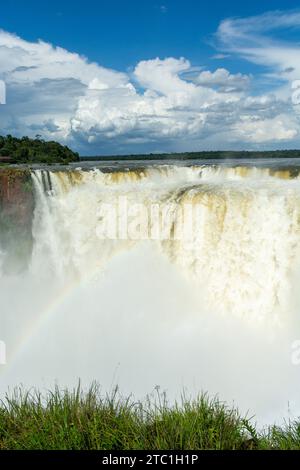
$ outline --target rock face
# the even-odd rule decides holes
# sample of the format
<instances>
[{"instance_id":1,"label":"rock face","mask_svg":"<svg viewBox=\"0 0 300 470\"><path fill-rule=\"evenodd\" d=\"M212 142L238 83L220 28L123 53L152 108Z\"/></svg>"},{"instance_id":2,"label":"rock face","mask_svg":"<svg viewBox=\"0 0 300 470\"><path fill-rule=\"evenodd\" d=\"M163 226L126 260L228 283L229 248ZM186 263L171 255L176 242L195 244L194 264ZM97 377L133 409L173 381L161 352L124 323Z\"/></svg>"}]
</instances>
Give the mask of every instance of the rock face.
<instances>
[{"instance_id":1,"label":"rock face","mask_svg":"<svg viewBox=\"0 0 300 470\"><path fill-rule=\"evenodd\" d=\"M0 245L2 269L7 272L13 272L22 270L27 263L31 253L32 245L32 224L34 209L34 197L31 176L29 171L25 169L8 168L0 169Z\"/></svg>"},{"instance_id":2,"label":"rock face","mask_svg":"<svg viewBox=\"0 0 300 470\"><path fill-rule=\"evenodd\" d=\"M34 206L34 201L32 185L30 173L28 170L10 169L0 169L0 207L3 214L6 215L15 220L16 223L21 226L31 225Z\"/></svg>"}]
</instances>

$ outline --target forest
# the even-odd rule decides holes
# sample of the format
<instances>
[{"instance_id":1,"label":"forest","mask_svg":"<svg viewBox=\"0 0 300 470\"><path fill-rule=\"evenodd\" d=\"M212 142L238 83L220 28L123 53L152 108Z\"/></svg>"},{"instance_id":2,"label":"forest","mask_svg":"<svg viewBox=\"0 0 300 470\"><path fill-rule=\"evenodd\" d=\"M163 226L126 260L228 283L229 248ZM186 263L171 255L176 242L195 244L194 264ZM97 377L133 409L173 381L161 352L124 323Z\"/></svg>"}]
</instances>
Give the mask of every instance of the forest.
<instances>
[{"instance_id":1,"label":"forest","mask_svg":"<svg viewBox=\"0 0 300 470\"><path fill-rule=\"evenodd\" d=\"M0 136L0 162L5 163L44 163L48 164L55 163L61 163L65 164L79 160L79 154L73 151L68 147L60 144L54 141L45 141L38 134L34 140L28 137L17 138L10 135L6 136Z\"/></svg>"}]
</instances>

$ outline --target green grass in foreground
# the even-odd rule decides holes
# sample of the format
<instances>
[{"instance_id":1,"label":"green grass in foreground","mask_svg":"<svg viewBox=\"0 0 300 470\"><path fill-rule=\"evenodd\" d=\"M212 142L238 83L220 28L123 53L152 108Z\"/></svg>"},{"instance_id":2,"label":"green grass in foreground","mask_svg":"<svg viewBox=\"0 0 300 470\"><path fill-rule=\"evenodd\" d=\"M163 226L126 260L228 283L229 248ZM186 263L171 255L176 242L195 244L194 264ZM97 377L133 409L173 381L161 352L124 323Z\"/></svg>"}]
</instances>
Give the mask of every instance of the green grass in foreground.
<instances>
[{"instance_id":1,"label":"green grass in foreground","mask_svg":"<svg viewBox=\"0 0 300 470\"><path fill-rule=\"evenodd\" d=\"M165 396L158 393L155 400L148 399L145 403L135 402L130 399L125 400L119 397L117 391L110 397L102 397L97 386L92 386L88 393L83 393L80 388L72 392L61 392L57 389L43 397L38 392L26 393L20 389L16 391L0 403L0 449L79 450L136 450L140 449L153 450L246 449L300 449L300 423L289 423L283 428L272 427L262 433L257 432L255 428L247 418L242 418L237 411L228 407L216 399L209 399L206 394L193 401L182 399L182 403L171 406L167 404Z\"/></svg>"}]
</instances>

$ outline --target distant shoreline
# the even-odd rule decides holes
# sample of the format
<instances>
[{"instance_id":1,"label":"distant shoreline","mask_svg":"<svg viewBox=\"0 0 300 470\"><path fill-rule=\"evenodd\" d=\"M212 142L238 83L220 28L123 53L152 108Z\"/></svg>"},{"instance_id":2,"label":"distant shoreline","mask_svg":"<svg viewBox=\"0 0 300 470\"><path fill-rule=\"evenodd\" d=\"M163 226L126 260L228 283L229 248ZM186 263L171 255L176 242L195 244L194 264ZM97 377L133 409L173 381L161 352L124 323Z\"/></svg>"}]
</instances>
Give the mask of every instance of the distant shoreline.
<instances>
[{"instance_id":1,"label":"distant shoreline","mask_svg":"<svg viewBox=\"0 0 300 470\"><path fill-rule=\"evenodd\" d=\"M174 160L195 160L199 159L208 160L214 160L218 159L222 160L231 159L229 160L240 159L245 159L276 158L300 158L300 150L293 150L260 151L211 151L189 152L176 153L146 154L113 155L93 156L80 156L79 161L121 161L149 160L153 161Z\"/></svg>"},{"instance_id":2,"label":"distant shoreline","mask_svg":"<svg viewBox=\"0 0 300 470\"><path fill-rule=\"evenodd\" d=\"M298 177L300 173L300 156L281 155L275 156L248 157L220 158L160 158L152 159L152 157L144 158L118 158L120 159L110 157L104 158L82 159L78 161L65 164L56 162L46 163L33 162L19 163L14 163L3 165L0 164L0 173L19 171L29 172L38 170L54 172L61 171L88 171L99 170L104 173L124 172L128 171L141 172L145 171L150 168L167 167L198 167L200 169L206 166L234 168L239 167L252 167L269 169L272 171L289 171L291 177Z\"/></svg>"}]
</instances>

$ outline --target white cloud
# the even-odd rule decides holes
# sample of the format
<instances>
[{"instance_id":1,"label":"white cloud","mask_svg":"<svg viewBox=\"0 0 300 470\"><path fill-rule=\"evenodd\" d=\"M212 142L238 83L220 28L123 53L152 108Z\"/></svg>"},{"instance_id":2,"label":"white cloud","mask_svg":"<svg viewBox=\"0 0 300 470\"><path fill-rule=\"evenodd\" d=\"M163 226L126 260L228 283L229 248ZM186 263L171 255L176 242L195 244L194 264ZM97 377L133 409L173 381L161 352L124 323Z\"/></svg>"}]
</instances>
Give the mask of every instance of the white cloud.
<instances>
[{"instance_id":1,"label":"white cloud","mask_svg":"<svg viewBox=\"0 0 300 470\"><path fill-rule=\"evenodd\" d=\"M210 87L218 87L219 91L226 92L241 91L247 89L250 84L250 77L246 75L240 73L236 74L230 74L229 71L223 68L218 68L215 72L205 71L201 72L198 76L195 81L200 85Z\"/></svg>"},{"instance_id":2,"label":"white cloud","mask_svg":"<svg viewBox=\"0 0 300 470\"><path fill-rule=\"evenodd\" d=\"M272 119L267 119L263 120L258 117L245 117L239 124L235 131L235 136L241 140L256 143L263 143L275 141L288 141L297 137L298 134L297 125L294 120L285 115L280 115Z\"/></svg>"},{"instance_id":3,"label":"white cloud","mask_svg":"<svg viewBox=\"0 0 300 470\"><path fill-rule=\"evenodd\" d=\"M188 93L192 90L193 85L182 80L179 75L181 73L189 70L191 66L189 61L188 61L183 58L179 59L169 58L162 60L157 58L153 60L141 61L134 70L134 75L140 84L144 87L150 90L156 91L165 95L176 92L184 92Z\"/></svg>"},{"instance_id":4,"label":"white cloud","mask_svg":"<svg viewBox=\"0 0 300 470\"><path fill-rule=\"evenodd\" d=\"M212 70L194 68L186 58L172 58L147 60L139 62L131 74L108 69L77 54L41 41L35 43L27 41L4 31L0 31L0 78L7 83L7 105L0 107L0 132L34 135L38 133L47 138L57 139L79 149L84 153L111 153L120 152L192 150L219 147L244 147L264 143L274 146L284 143L294 143L299 136L299 122L289 99L279 93L265 93L258 96L251 96L251 86L253 78L241 73L230 73L225 67ZM258 50L257 35L263 31L264 19L259 24L259 32L252 33L251 24L241 20L228 20L222 23L218 32L218 37L230 52L248 55L250 60L257 60L258 55L251 47ZM283 75L294 76L294 66L287 60L281 66ZM246 50L239 50L241 37ZM290 24L293 20L286 17L285 22Z\"/></svg>"},{"instance_id":5,"label":"white cloud","mask_svg":"<svg viewBox=\"0 0 300 470\"><path fill-rule=\"evenodd\" d=\"M223 52L239 55L247 60L265 67L269 67L277 75L290 81L300 77L300 47L299 43L290 42L286 40L279 40L279 32L288 28L300 28L300 11L292 11L288 12L274 11L259 16L255 16L248 18L243 18L227 19L221 22L216 35Z\"/></svg>"},{"instance_id":6,"label":"white cloud","mask_svg":"<svg viewBox=\"0 0 300 470\"><path fill-rule=\"evenodd\" d=\"M230 57L230 55L228 54L218 53L220 54L214 54L211 58L215 60L221 60L226 59Z\"/></svg>"},{"instance_id":7,"label":"white cloud","mask_svg":"<svg viewBox=\"0 0 300 470\"><path fill-rule=\"evenodd\" d=\"M86 85L95 79L104 86L118 86L126 84L129 81L127 75L102 67L95 63L91 63L85 58L75 53L72 53L60 47L55 47L50 44L40 41L36 43L25 41L15 35L0 30L0 73L8 83L29 83L38 82L43 79L53 80L73 78Z\"/></svg>"}]
</instances>

